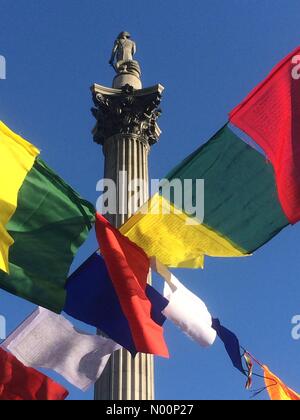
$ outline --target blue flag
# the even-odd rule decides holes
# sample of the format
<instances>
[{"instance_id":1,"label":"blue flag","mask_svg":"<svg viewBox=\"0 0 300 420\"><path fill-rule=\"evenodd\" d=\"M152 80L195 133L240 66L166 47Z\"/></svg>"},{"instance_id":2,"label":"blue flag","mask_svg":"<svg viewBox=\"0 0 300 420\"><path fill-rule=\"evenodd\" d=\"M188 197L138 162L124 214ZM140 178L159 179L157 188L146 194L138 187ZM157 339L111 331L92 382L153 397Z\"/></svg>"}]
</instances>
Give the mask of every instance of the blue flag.
<instances>
[{"instance_id":1,"label":"blue flag","mask_svg":"<svg viewBox=\"0 0 300 420\"><path fill-rule=\"evenodd\" d=\"M67 296L64 311L69 315L78 320L95 327L129 351L134 357L137 353L128 321L122 310L118 297L108 272L103 258L99 254L95 253L80 267L69 278L66 286ZM163 315L162 312L170 302L166 299L151 286L147 284L146 293L152 305L151 319L161 326L162 326L166 319Z\"/></svg>"},{"instance_id":2,"label":"blue flag","mask_svg":"<svg viewBox=\"0 0 300 420\"><path fill-rule=\"evenodd\" d=\"M240 350L240 344L238 339L236 335L225 327L223 327L218 319L213 319L213 323L212 327L216 330L218 336L223 343L228 355L230 358L234 367L239 370L242 374L246 375L242 362L242 356Z\"/></svg>"}]
</instances>

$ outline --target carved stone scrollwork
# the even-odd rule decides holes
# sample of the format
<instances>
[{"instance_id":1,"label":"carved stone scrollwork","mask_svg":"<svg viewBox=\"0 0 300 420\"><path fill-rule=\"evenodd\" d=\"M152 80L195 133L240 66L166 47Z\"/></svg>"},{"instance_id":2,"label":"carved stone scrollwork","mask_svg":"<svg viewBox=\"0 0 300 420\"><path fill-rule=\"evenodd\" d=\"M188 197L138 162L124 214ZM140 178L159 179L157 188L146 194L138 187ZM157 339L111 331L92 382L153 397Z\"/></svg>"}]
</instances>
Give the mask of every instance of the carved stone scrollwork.
<instances>
[{"instance_id":1,"label":"carved stone scrollwork","mask_svg":"<svg viewBox=\"0 0 300 420\"><path fill-rule=\"evenodd\" d=\"M93 132L95 142L102 145L104 144L105 140L117 134L134 134L139 136L143 142L152 145L157 142L161 132L157 124L157 120L161 114L159 107L161 102L163 88L159 85L149 89L135 90L129 85L124 86L123 89L109 89L96 85L92 87L93 99L95 106L92 110L93 115L97 121L96 126Z\"/></svg>"}]
</instances>

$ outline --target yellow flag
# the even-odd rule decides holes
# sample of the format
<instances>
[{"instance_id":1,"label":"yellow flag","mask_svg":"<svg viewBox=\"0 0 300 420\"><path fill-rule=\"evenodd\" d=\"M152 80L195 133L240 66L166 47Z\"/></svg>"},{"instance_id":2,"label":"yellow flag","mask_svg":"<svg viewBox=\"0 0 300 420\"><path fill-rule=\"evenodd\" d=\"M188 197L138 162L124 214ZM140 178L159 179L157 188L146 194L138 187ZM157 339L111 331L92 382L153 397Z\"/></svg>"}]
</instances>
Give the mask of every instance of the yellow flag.
<instances>
[{"instance_id":1,"label":"yellow flag","mask_svg":"<svg viewBox=\"0 0 300 420\"><path fill-rule=\"evenodd\" d=\"M263 366L265 383L271 400L300 400L300 395L296 393L296 392L289 388L277 377L271 372L267 366Z\"/></svg>"},{"instance_id":2,"label":"yellow flag","mask_svg":"<svg viewBox=\"0 0 300 420\"><path fill-rule=\"evenodd\" d=\"M0 269L8 273L8 261L9 247L13 244L13 240L6 230L6 226L13 215L17 207L18 194L28 172L30 171L39 152L40 151L21 137L10 130L4 123L0 121Z\"/></svg>"},{"instance_id":3,"label":"yellow flag","mask_svg":"<svg viewBox=\"0 0 300 420\"><path fill-rule=\"evenodd\" d=\"M238 257L245 256L245 252L241 251L228 240L216 232L193 219L191 224L189 216L179 210L171 203L163 197L158 194L156 194L134 215L120 228L121 233L142 248L148 255L157 257L161 263L168 267L181 268L203 268L205 255L216 257Z\"/></svg>"}]
</instances>

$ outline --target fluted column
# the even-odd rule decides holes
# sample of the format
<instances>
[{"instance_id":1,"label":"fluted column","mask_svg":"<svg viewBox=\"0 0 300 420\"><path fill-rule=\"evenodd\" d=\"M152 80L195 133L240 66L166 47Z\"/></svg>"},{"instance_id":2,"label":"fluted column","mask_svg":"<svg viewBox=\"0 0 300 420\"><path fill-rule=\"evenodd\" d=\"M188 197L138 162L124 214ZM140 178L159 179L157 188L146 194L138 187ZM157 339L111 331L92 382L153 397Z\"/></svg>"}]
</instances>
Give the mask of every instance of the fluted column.
<instances>
[{"instance_id":1,"label":"fluted column","mask_svg":"<svg viewBox=\"0 0 300 420\"><path fill-rule=\"evenodd\" d=\"M92 111L98 122L93 132L95 142L102 145L105 158L105 164L104 177L114 181L117 188L117 214L106 215L114 226L119 227L142 205L148 200L149 192L148 157L151 145L157 142L160 132L156 121L161 112L157 109L161 99L163 87L159 85L147 89L135 90L128 86L121 89L111 89L95 84L92 88L94 102L96 106ZM154 400L154 361L151 355L138 354L134 359L125 349L113 354L104 372L95 387L95 400ZM131 201L131 192L129 186L133 182L133 192L138 192L139 200Z\"/></svg>"},{"instance_id":2,"label":"fluted column","mask_svg":"<svg viewBox=\"0 0 300 420\"><path fill-rule=\"evenodd\" d=\"M124 186L123 191L117 190L119 201L118 203L124 211L114 215L109 215L110 222L119 228L136 210L138 206L142 205L149 197L148 179L148 163L149 145L140 141L139 136L130 134L124 135L120 134L107 139L104 145L105 165L105 178L114 180L117 186ZM113 354L100 380L96 385L95 392L97 399L120 400L150 400L154 399L153 374L153 357L139 353L134 359L129 352L122 350ZM130 192L127 188L132 181L139 182L139 195L142 202L134 204L130 200ZM119 179L126 174L127 180Z\"/></svg>"}]
</instances>

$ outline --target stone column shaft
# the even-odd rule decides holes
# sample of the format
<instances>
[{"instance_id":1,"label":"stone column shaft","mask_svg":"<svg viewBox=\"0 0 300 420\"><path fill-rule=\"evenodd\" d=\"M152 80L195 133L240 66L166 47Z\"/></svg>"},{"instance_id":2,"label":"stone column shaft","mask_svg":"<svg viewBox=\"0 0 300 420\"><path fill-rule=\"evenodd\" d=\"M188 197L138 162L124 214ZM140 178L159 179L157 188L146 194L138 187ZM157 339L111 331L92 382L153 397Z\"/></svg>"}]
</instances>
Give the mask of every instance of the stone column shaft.
<instances>
[{"instance_id":1,"label":"stone column shaft","mask_svg":"<svg viewBox=\"0 0 300 420\"><path fill-rule=\"evenodd\" d=\"M135 90L126 85L122 90L108 88L97 85L92 87L95 106L93 113L97 120L97 124L94 130L94 141L102 145L105 158L105 169L104 177L114 181L117 188L117 214L106 215L114 226L119 227L142 205L146 202L149 197L148 157L151 145L156 142L160 134L156 121L160 113L157 108L159 104L163 88L159 85L149 89ZM95 387L95 400L154 400L154 361L151 355L138 354L134 359L125 349L113 354L104 372ZM139 201L132 202L129 187L133 181L133 191L139 190ZM120 183L120 179L126 172L127 178Z\"/></svg>"},{"instance_id":2,"label":"stone column shaft","mask_svg":"<svg viewBox=\"0 0 300 420\"><path fill-rule=\"evenodd\" d=\"M123 181L123 187L122 191L118 188L117 191L118 196L117 205L125 211L108 217L111 223L119 228L137 209L141 205L146 202L149 196L148 177L148 160L149 148L148 144L141 142L138 136L120 134L107 139L104 146L105 164L105 178L113 180L118 187ZM108 364L100 380L97 384L95 390L96 400L154 400L154 374L153 357L149 355L139 354L134 358L126 350L122 350L112 355ZM134 204L130 202L130 194L127 187L133 181L142 180L140 195L142 202ZM120 175L125 172L127 173L127 182L120 180Z\"/></svg>"}]
</instances>

